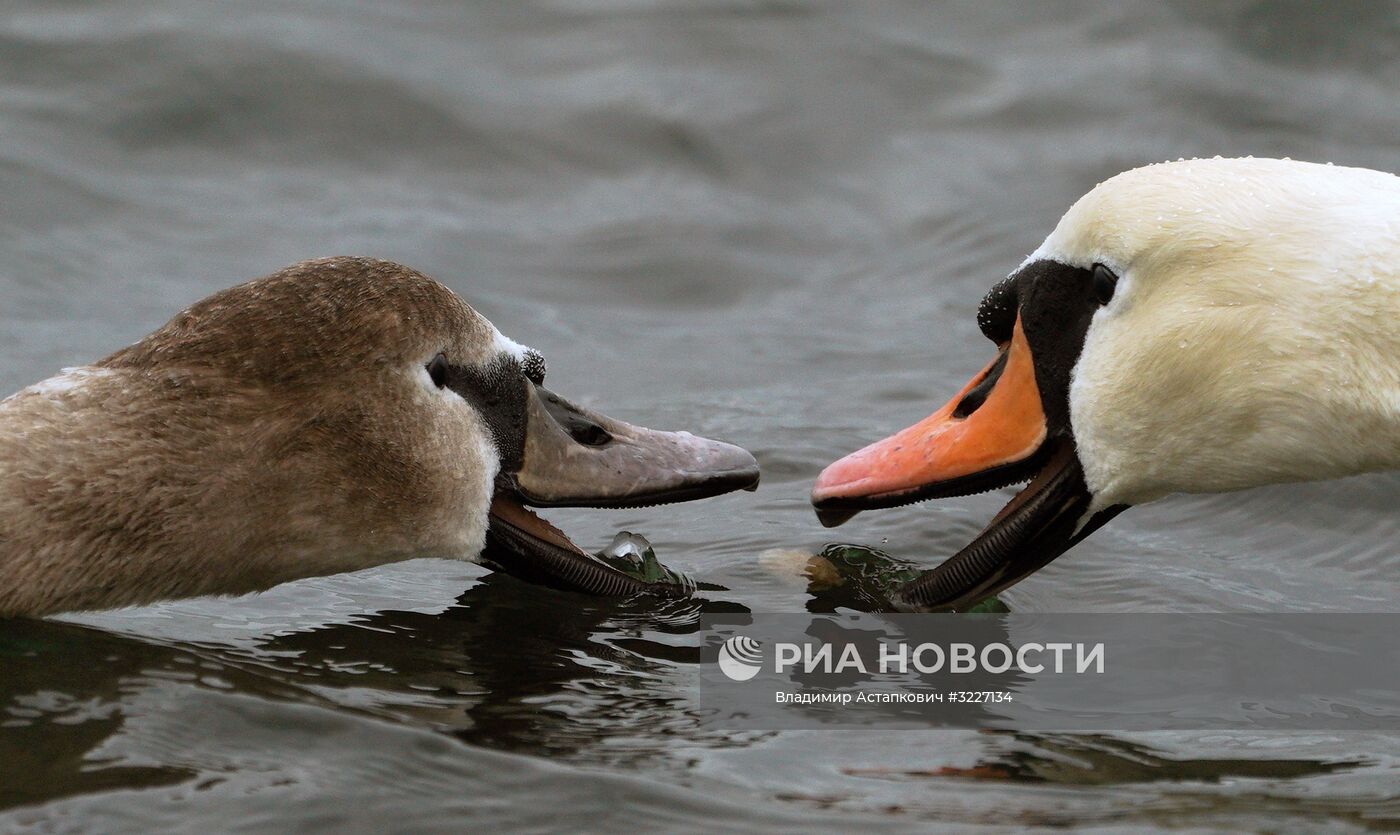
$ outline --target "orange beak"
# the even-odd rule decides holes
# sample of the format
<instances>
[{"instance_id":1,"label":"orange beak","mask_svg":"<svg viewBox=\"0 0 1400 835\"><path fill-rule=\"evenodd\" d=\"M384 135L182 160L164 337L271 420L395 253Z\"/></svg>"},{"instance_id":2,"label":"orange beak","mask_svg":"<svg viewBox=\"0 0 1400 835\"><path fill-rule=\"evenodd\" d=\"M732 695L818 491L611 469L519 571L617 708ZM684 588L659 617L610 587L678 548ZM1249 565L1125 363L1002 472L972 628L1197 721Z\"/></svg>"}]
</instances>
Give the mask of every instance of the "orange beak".
<instances>
[{"instance_id":1,"label":"orange beak","mask_svg":"<svg viewBox=\"0 0 1400 835\"><path fill-rule=\"evenodd\" d=\"M819 475L812 492L812 501L824 525L840 525L860 510L895 506L925 499L977 493L1019 481L1032 474L1038 453L1046 443L1047 425L1036 381L1031 352L1018 317L1010 341L1000 346L999 356L940 409L918 423L832 463Z\"/></svg>"}]
</instances>

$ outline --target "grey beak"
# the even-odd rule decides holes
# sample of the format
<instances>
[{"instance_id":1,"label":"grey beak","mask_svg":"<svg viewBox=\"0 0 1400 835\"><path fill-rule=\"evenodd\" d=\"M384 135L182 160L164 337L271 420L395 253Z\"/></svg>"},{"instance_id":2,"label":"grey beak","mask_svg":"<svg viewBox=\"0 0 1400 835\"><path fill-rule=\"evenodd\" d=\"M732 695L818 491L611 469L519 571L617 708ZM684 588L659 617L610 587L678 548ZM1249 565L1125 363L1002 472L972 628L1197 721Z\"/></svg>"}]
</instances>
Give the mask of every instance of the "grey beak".
<instances>
[{"instance_id":1,"label":"grey beak","mask_svg":"<svg viewBox=\"0 0 1400 835\"><path fill-rule=\"evenodd\" d=\"M536 506L634 507L686 501L719 495L739 489L756 489L760 475L757 462L749 452L735 445L699 437L687 432L666 432L639 427L584 409L541 387L531 386L528 394L526 435L521 466L513 476L515 491L526 504Z\"/></svg>"}]
</instances>

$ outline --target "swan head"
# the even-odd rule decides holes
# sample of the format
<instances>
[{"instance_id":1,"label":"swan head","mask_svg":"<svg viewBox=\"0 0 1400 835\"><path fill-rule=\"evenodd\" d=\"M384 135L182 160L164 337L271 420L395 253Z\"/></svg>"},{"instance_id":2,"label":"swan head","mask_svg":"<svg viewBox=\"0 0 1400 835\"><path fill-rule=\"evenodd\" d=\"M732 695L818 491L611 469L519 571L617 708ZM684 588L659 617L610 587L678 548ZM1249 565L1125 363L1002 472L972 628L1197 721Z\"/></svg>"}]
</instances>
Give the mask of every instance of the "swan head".
<instances>
[{"instance_id":1,"label":"swan head","mask_svg":"<svg viewBox=\"0 0 1400 835\"><path fill-rule=\"evenodd\" d=\"M633 426L570 402L546 388L543 356L507 338L448 288L402 265L364 258L332 258L305 262L204 298L137 343L98 362L21 391L0 405L0 506L5 512L0 563L12 577L35 577L0 596L0 614L32 614L142 603L168 597L258 591L280 582L422 556L476 559L536 582L599 594L628 594L645 585L589 557L527 506L637 506L701 498L757 485L757 464L745 450L718 441Z\"/></svg>"},{"instance_id":2,"label":"swan head","mask_svg":"<svg viewBox=\"0 0 1400 835\"><path fill-rule=\"evenodd\" d=\"M1030 480L969 547L904 590L902 603L912 608L962 608L1017 581L1049 562L1125 508L1176 492L1216 492L1400 466L1400 240L1400 179L1386 173L1281 160L1214 159L1160 164L1133 170L1103 182L1073 205L1042 245L983 299L977 315L982 332L998 347L997 357L943 408L918 424L831 464L818 478L811 498L824 522L837 525L860 510L966 494Z\"/></svg>"}]
</instances>

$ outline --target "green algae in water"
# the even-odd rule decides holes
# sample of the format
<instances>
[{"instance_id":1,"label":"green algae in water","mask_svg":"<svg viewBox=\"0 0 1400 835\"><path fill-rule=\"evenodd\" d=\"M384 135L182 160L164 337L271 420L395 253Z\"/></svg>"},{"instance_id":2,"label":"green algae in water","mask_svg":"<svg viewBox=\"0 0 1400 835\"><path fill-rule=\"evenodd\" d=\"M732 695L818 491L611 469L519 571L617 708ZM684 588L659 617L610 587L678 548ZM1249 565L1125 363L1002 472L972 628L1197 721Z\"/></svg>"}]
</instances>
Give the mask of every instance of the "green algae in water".
<instances>
[{"instance_id":1,"label":"green algae in water","mask_svg":"<svg viewBox=\"0 0 1400 835\"><path fill-rule=\"evenodd\" d=\"M831 544L812 560L825 562L832 569L824 574L835 574L835 582L827 581L827 588L815 590L817 594L839 602L843 599L850 601L840 604L858 608L876 610L887 610L891 608L890 600L895 591L923 574L926 569L906 560L900 559L877 549L851 544ZM992 596L980 601L962 613L1009 613L1009 609L998 597Z\"/></svg>"}]
</instances>

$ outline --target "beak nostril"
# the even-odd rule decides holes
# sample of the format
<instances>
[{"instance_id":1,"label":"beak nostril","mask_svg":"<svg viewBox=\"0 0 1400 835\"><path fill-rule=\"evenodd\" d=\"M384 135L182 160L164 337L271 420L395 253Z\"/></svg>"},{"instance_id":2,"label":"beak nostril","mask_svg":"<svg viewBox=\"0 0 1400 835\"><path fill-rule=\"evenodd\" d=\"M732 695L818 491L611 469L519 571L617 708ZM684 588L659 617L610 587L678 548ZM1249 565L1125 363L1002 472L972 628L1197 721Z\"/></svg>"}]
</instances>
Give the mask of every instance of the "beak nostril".
<instances>
[{"instance_id":1,"label":"beak nostril","mask_svg":"<svg viewBox=\"0 0 1400 835\"><path fill-rule=\"evenodd\" d=\"M952 417L959 419L963 419L969 416L979 408L986 400L1005 368L1009 351L1003 350L997 360L982 379L962 398L954 409Z\"/></svg>"},{"instance_id":2,"label":"beak nostril","mask_svg":"<svg viewBox=\"0 0 1400 835\"><path fill-rule=\"evenodd\" d=\"M572 437L581 444L588 446L602 446L612 441L612 435L599 425L590 423L582 426L575 427L571 433Z\"/></svg>"}]
</instances>

